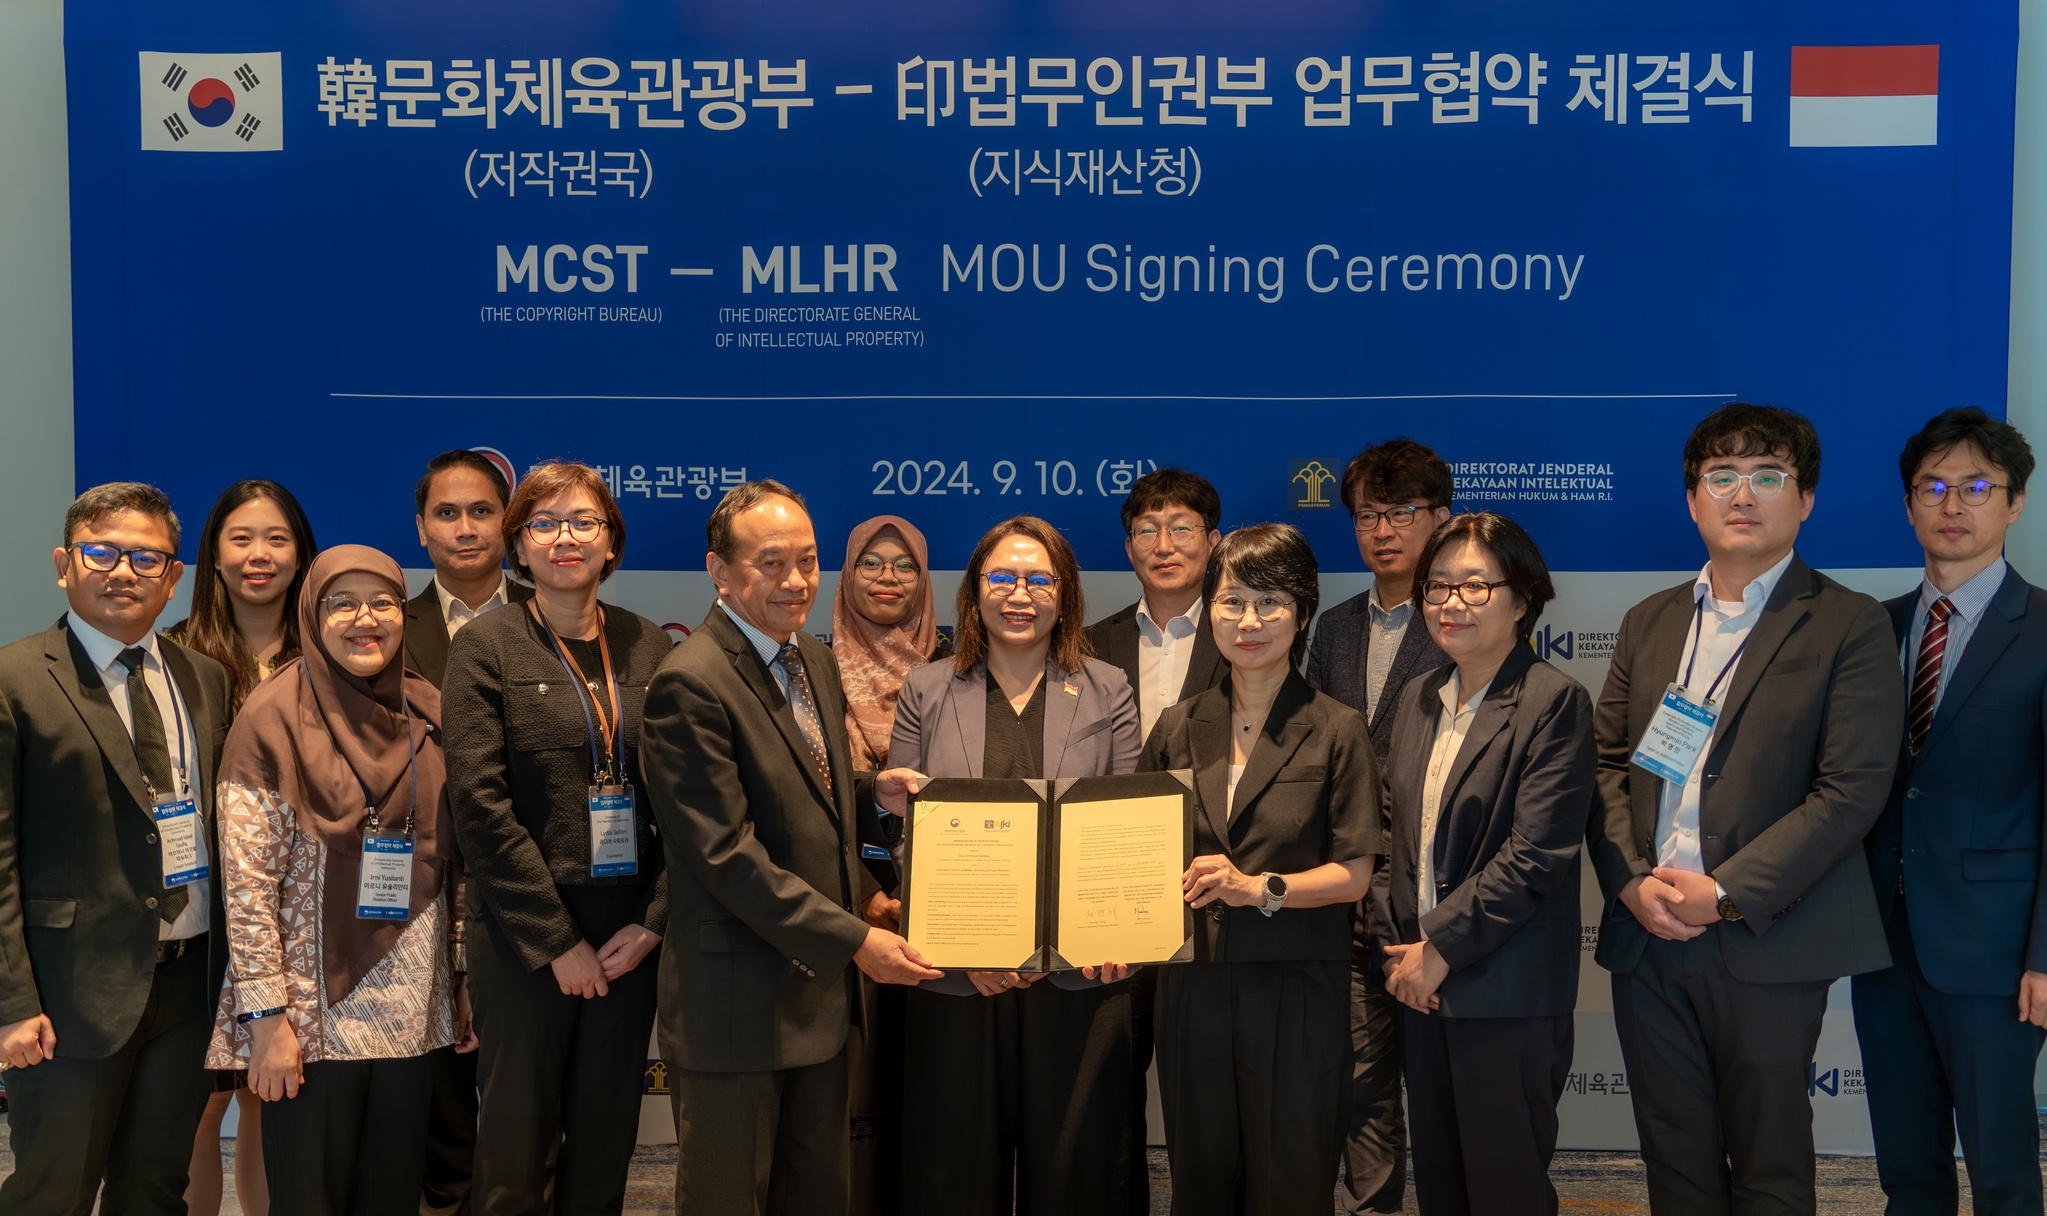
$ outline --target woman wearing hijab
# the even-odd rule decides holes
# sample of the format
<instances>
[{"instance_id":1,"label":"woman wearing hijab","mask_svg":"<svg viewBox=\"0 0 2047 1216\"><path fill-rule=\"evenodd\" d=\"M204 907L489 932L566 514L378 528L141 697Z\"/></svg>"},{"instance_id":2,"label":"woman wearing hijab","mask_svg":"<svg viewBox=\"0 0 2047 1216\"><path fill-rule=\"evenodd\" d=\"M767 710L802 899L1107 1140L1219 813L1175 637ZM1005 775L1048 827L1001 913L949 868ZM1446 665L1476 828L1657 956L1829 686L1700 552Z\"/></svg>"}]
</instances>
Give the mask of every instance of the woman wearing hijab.
<instances>
[{"instance_id":1,"label":"woman wearing hijab","mask_svg":"<svg viewBox=\"0 0 2047 1216\"><path fill-rule=\"evenodd\" d=\"M446 790L439 693L403 667L404 580L396 561L367 546L328 549L309 568L297 620L308 651L250 694L225 744L218 781L219 827L230 960L207 1065L248 1070L249 1088L262 1100L263 1148L272 1211L360 1216L415 1209L423 1175L432 1050L460 1041L473 1050L459 973L461 941L453 894L462 878Z\"/></svg>"},{"instance_id":2,"label":"woman wearing hijab","mask_svg":"<svg viewBox=\"0 0 2047 1216\"><path fill-rule=\"evenodd\" d=\"M876 771L885 768L898 698L910 671L950 652L938 638L926 543L920 531L903 518L884 514L859 524L851 533L833 607L832 642L847 700L846 722L855 770ZM854 1216L898 1210L903 1051L904 987L874 984L862 977L865 1031L849 1041ZM894 859L871 855L866 866L892 896L898 883ZM891 899L877 925L899 931L899 905Z\"/></svg>"},{"instance_id":3,"label":"woman wearing hijab","mask_svg":"<svg viewBox=\"0 0 2047 1216\"><path fill-rule=\"evenodd\" d=\"M585 464L562 462L530 469L508 503L501 522L514 574L536 586L533 600L478 616L452 640L444 685L454 812L470 863L468 941L479 1038L480 1111L471 1205L482 1216L577 1216L621 1210L637 1129L657 992L658 946L668 918L663 849L643 790L637 791L641 718L648 682L671 648L659 624L597 600L598 588L616 569L626 548L625 522L600 473Z\"/></svg>"}]
</instances>

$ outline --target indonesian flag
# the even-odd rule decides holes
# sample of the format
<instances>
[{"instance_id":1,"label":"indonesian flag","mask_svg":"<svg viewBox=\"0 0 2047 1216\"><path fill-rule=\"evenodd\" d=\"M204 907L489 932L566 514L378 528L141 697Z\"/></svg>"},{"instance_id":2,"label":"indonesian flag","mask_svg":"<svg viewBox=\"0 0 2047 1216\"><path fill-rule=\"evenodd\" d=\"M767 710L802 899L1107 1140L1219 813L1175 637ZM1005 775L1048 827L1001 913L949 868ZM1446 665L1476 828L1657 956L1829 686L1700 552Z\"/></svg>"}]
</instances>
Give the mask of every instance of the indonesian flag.
<instances>
[{"instance_id":1,"label":"indonesian flag","mask_svg":"<svg viewBox=\"0 0 2047 1216\"><path fill-rule=\"evenodd\" d=\"M1835 147L1932 145L1937 144L1939 45L1791 48L1790 145L1794 147Z\"/></svg>"}]
</instances>

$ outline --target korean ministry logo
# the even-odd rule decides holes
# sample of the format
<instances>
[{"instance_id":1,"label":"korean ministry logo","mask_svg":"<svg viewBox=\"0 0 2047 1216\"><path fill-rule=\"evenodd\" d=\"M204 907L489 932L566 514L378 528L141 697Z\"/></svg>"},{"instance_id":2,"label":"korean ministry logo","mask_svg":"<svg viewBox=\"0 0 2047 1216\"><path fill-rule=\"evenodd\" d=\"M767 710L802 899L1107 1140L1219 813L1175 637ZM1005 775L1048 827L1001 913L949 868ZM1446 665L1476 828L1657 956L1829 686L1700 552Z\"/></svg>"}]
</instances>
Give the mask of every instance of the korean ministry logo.
<instances>
[{"instance_id":1,"label":"korean ministry logo","mask_svg":"<svg viewBox=\"0 0 2047 1216\"><path fill-rule=\"evenodd\" d=\"M1337 507L1335 492L1339 477L1318 459L1293 459L1288 464L1288 504L1290 509L1299 510L1333 509Z\"/></svg>"},{"instance_id":2,"label":"korean ministry logo","mask_svg":"<svg viewBox=\"0 0 2047 1216\"><path fill-rule=\"evenodd\" d=\"M498 468L499 472L505 477L509 489L516 489L519 481L518 471L507 455L497 448L478 445L468 449L483 456Z\"/></svg>"},{"instance_id":3,"label":"korean ministry logo","mask_svg":"<svg viewBox=\"0 0 2047 1216\"><path fill-rule=\"evenodd\" d=\"M283 150L283 112L281 53L201 54L138 52L140 89L140 147L144 150L218 152L277 151Z\"/></svg>"}]
</instances>

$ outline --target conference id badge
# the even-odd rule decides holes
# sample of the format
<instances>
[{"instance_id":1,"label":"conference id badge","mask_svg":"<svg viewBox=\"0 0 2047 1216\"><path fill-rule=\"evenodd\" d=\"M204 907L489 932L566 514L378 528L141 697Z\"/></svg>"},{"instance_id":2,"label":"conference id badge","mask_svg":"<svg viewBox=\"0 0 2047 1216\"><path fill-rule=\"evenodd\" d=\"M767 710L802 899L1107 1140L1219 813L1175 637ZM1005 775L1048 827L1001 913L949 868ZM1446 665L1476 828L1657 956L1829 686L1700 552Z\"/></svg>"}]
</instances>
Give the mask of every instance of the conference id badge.
<instances>
[{"instance_id":1,"label":"conference id badge","mask_svg":"<svg viewBox=\"0 0 2047 1216\"><path fill-rule=\"evenodd\" d=\"M414 846L411 838L365 835L359 872L357 917L361 919L400 920L409 918Z\"/></svg>"},{"instance_id":2,"label":"conference id badge","mask_svg":"<svg viewBox=\"0 0 2047 1216\"><path fill-rule=\"evenodd\" d=\"M1632 763L1670 782L1680 785L1687 783L1699 757L1710 744L1718 711L1714 706L1694 701L1678 684L1671 684L1652 718L1632 758Z\"/></svg>"},{"instance_id":3,"label":"conference id badge","mask_svg":"<svg viewBox=\"0 0 2047 1216\"><path fill-rule=\"evenodd\" d=\"M152 815L156 821L161 861L163 886L168 889L183 887L208 878L211 870L203 846L200 818L195 800L189 798L180 800L161 800L152 806Z\"/></svg>"},{"instance_id":4,"label":"conference id badge","mask_svg":"<svg viewBox=\"0 0 2047 1216\"><path fill-rule=\"evenodd\" d=\"M588 788L592 877L637 874L637 838L633 788L628 785L593 785Z\"/></svg>"}]
</instances>

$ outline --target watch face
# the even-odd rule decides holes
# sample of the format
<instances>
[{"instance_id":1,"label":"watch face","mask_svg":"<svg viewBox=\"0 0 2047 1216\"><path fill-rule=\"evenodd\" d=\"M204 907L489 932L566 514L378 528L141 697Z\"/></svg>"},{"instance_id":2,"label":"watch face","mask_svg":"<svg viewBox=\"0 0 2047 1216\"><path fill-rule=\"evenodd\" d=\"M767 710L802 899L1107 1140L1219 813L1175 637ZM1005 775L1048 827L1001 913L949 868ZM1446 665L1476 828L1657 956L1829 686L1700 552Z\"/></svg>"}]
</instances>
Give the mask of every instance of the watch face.
<instances>
[{"instance_id":1,"label":"watch face","mask_svg":"<svg viewBox=\"0 0 2047 1216\"><path fill-rule=\"evenodd\" d=\"M1276 874L1266 876L1265 887L1268 898L1273 899L1284 899L1287 892L1287 886L1284 878Z\"/></svg>"}]
</instances>

